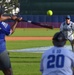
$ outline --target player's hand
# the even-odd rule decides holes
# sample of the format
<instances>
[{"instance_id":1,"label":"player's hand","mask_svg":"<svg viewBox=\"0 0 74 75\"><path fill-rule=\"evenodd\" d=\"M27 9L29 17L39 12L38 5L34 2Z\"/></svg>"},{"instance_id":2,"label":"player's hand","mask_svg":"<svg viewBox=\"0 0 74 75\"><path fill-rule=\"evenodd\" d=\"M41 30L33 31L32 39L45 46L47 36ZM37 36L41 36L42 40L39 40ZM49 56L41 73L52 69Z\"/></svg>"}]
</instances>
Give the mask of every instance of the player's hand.
<instances>
[{"instance_id":1,"label":"player's hand","mask_svg":"<svg viewBox=\"0 0 74 75\"><path fill-rule=\"evenodd\" d=\"M22 17L18 17L17 19L16 17L16 21L20 22L22 19Z\"/></svg>"},{"instance_id":2,"label":"player's hand","mask_svg":"<svg viewBox=\"0 0 74 75\"><path fill-rule=\"evenodd\" d=\"M16 20L17 18L17 16L12 16L11 18L12 20Z\"/></svg>"}]
</instances>

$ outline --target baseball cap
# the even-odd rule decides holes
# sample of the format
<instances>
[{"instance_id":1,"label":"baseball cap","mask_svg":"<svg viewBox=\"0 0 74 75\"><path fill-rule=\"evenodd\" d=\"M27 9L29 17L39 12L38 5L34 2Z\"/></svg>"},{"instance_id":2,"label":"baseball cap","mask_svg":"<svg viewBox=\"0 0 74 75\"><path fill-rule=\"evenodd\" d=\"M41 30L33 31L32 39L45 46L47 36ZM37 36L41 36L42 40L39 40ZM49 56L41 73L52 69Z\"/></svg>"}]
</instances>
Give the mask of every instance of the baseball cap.
<instances>
[{"instance_id":1,"label":"baseball cap","mask_svg":"<svg viewBox=\"0 0 74 75\"><path fill-rule=\"evenodd\" d=\"M67 14L66 19L71 19L70 15L68 15Z\"/></svg>"},{"instance_id":2,"label":"baseball cap","mask_svg":"<svg viewBox=\"0 0 74 75\"><path fill-rule=\"evenodd\" d=\"M55 35L53 37L52 41L54 46L61 47L63 47L66 43L66 39L64 33L60 32L59 32L55 33Z\"/></svg>"}]
</instances>

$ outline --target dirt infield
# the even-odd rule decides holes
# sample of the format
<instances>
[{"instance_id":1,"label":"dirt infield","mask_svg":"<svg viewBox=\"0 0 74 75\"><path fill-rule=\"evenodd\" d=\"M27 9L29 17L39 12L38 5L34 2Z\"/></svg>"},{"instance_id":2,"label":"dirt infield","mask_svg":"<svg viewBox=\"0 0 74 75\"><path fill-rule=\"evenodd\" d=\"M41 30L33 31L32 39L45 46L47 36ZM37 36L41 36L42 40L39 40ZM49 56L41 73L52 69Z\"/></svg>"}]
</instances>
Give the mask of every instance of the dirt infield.
<instances>
[{"instance_id":1,"label":"dirt infield","mask_svg":"<svg viewBox=\"0 0 74 75\"><path fill-rule=\"evenodd\" d=\"M5 38L7 41L12 41L25 40L52 40L52 37L13 37L10 36Z\"/></svg>"}]
</instances>

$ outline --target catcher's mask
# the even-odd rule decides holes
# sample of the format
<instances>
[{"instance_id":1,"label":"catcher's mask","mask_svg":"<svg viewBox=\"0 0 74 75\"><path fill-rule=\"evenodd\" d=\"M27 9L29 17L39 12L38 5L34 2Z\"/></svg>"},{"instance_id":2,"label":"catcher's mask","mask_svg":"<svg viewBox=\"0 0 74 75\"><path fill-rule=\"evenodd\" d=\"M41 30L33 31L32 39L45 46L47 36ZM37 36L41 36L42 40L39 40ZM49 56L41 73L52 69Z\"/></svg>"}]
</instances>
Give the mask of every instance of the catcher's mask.
<instances>
[{"instance_id":1,"label":"catcher's mask","mask_svg":"<svg viewBox=\"0 0 74 75\"><path fill-rule=\"evenodd\" d=\"M54 46L61 47L62 47L66 44L66 40L64 34L62 32L58 32L53 36L53 40L52 41Z\"/></svg>"}]
</instances>

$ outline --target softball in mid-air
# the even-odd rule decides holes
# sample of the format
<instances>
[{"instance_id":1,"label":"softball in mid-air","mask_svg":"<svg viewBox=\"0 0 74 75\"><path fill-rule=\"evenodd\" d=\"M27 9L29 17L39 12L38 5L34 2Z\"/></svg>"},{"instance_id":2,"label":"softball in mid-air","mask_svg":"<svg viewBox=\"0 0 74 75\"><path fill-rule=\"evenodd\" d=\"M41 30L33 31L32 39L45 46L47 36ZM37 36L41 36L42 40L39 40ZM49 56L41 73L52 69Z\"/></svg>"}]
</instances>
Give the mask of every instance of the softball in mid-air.
<instances>
[{"instance_id":1,"label":"softball in mid-air","mask_svg":"<svg viewBox=\"0 0 74 75\"><path fill-rule=\"evenodd\" d=\"M47 13L47 15L52 16L53 15L53 11L52 10L48 10Z\"/></svg>"}]
</instances>

